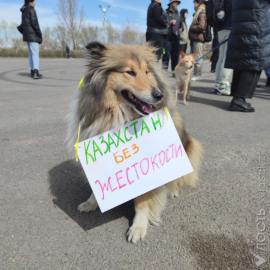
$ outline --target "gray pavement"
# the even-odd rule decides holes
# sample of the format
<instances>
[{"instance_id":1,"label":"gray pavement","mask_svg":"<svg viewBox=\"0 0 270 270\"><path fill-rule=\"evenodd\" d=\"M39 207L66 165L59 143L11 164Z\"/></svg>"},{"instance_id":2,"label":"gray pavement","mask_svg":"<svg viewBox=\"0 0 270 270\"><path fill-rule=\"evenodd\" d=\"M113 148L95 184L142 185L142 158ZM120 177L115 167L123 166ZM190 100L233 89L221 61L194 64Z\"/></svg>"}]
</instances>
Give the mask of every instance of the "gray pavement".
<instances>
[{"instance_id":1,"label":"gray pavement","mask_svg":"<svg viewBox=\"0 0 270 270\"><path fill-rule=\"evenodd\" d=\"M182 94L179 94L178 108L184 118L186 127L189 133L202 142L205 152L200 178L200 183L196 189L185 188L180 192L180 197L169 201L160 226L149 228L146 240L135 245L127 243L125 235L134 215L133 204L129 202L103 214L99 212L79 214L76 207L88 198L91 189L78 176L80 168L74 165L65 145L66 125L65 120L73 94L85 69L85 60L41 59L41 69L44 79L35 81L28 77L27 59L0 59L0 177L1 181L0 200L0 269L117 269L190 270L201 269L242 270L259 269L253 266L257 261L251 251L264 258L269 256L270 218L269 206L270 152L270 88L258 88L251 102L256 109L255 113L248 114L226 111L231 98L213 95L214 75L209 72L210 66L204 62L204 80L193 83L189 107L182 104ZM262 248L266 246L268 251L257 250L259 240ZM259 84L265 85L265 75L263 74ZM264 262L265 269L270 269ZM269 224L266 228L262 224Z\"/></svg>"}]
</instances>

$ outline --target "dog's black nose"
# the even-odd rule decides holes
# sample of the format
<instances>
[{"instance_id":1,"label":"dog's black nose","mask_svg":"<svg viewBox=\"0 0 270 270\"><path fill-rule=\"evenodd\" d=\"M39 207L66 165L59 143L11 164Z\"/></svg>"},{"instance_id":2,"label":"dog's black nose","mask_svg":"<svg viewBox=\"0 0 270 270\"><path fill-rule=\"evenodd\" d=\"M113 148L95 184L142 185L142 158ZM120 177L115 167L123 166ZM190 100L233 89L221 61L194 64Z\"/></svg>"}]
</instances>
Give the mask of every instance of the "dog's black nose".
<instances>
[{"instance_id":1,"label":"dog's black nose","mask_svg":"<svg viewBox=\"0 0 270 270\"><path fill-rule=\"evenodd\" d=\"M156 89L154 89L152 93L153 96L156 101L160 101L163 97L163 95L160 90Z\"/></svg>"},{"instance_id":2,"label":"dog's black nose","mask_svg":"<svg viewBox=\"0 0 270 270\"><path fill-rule=\"evenodd\" d=\"M194 66L190 66L190 69L194 68L192 67Z\"/></svg>"}]
</instances>

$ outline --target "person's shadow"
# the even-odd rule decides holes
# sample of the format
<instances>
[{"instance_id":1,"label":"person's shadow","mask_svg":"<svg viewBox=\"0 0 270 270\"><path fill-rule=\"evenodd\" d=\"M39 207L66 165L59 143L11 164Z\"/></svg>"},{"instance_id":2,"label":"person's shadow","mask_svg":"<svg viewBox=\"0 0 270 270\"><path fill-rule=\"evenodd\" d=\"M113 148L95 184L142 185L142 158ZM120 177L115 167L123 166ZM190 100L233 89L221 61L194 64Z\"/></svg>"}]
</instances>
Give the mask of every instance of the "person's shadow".
<instances>
[{"instance_id":1,"label":"person's shadow","mask_svg":"<svg viewBox=\"0 0 270 270\"><path fill-rule=\"evenodd\" d=\"M50 190L53 196L53 203L62 210L82 228L86 231L122 217L126 217L129 221L130 226L135 213L134 208L133 201L130 201L111 210L104 213L101 213L99 209L93 212L85 213L80 213L77 209L78 205L86 201L89 197L91 193L91 188L83 173L83 169L73 161L69 160L56 166L49 171L49 178Z\"/></svg>"}]
</instances>

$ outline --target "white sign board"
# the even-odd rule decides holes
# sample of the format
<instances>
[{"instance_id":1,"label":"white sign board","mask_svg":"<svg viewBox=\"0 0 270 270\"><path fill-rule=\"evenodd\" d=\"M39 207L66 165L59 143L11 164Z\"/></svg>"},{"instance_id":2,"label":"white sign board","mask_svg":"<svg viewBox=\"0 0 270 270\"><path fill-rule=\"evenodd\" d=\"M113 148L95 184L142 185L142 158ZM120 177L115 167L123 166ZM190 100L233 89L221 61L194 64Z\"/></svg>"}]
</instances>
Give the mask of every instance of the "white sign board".
<instances>
[{"instance_id":1,"label":"white sign board","mask_svg":"<svg viewBox=\"0 0 270 270\"><path fill-rule=\"evenodd\" d=\"M194 171L187 156L169 112L167 116L163 109L146 116L138 119L130 123L126 124L119 129L111 130L87 140L79 143L78 156L102 212L104 212L165 184Z\"/></svg>"}]
</instances>

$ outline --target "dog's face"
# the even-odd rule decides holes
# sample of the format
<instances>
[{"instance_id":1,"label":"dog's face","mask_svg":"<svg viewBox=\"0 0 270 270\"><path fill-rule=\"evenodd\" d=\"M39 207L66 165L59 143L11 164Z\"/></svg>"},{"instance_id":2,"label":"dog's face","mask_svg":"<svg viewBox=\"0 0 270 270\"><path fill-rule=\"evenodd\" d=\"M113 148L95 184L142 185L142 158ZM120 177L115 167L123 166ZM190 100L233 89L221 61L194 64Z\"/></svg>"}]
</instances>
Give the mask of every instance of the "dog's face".
<instances>
[{"instance_id":1,"label":"dog's face","mask_svg":"<svg viewBox=\"0 0 270 270\"><path fill-rule=\"evenodd\" d=\"M154 53L154 49L147 45L124 45L120 44L116 45L104 45L97 42L93 42L86 46L90 54L89 71L85 77L84 86L82 90L80 114L85 115L88 108L92 110L92 114L97 116L102 112L113 111L122 104L129 106L136 113L140 115L147 115L163 107L166 102L167 90L161 74L157 69L156 57ZM94 106L100 109L93 113Z\"/></svg>"},{"instance_id":2,"label":"dog's face","mask_svg":"<svg viewBox=\"0 0 270 270\"><path fill-rule=\"evenodd\" d=\"M179 57L179 63L181 67L183 67L188 70L190 69L191 70L193 69L195 61L197 58L198 52L195 53L191 55L187 55L182 51L181 50Z\"/></svg>"}]
</instances>

